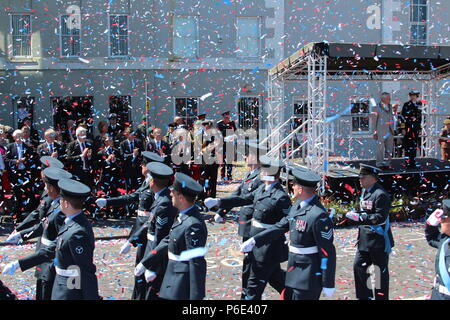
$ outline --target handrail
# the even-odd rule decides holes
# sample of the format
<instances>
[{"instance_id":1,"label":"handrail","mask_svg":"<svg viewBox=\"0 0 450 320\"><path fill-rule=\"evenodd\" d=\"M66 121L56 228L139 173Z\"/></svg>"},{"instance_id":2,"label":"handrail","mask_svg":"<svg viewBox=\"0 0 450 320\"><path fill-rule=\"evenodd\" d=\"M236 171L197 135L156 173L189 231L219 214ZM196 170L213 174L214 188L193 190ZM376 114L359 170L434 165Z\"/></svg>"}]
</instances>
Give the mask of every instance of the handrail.
<instances>
[{"instance_id":1,"label":"handrail","mask_svg":"<svg viewBox=\"0 0 450 320\"><path fill-rule=\"evenodd\" d=\"M265 143L276 133L283 127L291 121L293 117L290 117L289 119L282 124L280 125L275 129L265 138L258 144L263 145Z\"/></svg>"},{"instance_id":2,"label":"handrail","mask_svg":"<svg viewBox=\"0 0 450 320\"><path fill-rule=\"evenodd\" d=\"M305 126L309 121L310 120L306 120L298 127L288 135L274 147L267 153L268 156L272 156L274 152L279 150L282 146Z\"/></svg>"}]
</instances>

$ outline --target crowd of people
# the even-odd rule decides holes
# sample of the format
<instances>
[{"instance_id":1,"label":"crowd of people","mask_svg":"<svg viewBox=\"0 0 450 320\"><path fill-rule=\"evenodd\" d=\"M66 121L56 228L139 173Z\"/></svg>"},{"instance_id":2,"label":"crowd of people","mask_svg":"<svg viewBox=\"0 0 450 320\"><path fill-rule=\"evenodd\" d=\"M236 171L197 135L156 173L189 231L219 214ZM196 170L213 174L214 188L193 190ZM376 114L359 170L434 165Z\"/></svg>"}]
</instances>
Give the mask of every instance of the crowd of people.
<instances>
[{"instance_id":1,"label":"crowd of people","mask_svg":"<svg viewBox=\"0 0 450 320\"><path fill-rule=\"evenodd\" d=\"M38 132L32 127L30 119L26 119L20 129L14 130L6 126L0 126L0 173L2 185L0 197L3 204L7 194L13 194L11 213L16 221L21 221L37 206L43 186L40 176L40 157L49 156L61 161L66 169L73 174L76 179L90 187L94 196L116 197L122 194L130 194L140 187L144 178L141 173L142 152L149 151L156 153L164 159L164 163L171 167L177 172L187 173L206 188L202 197L215 196L219 165L223 181L232 182L232 159L227 162L225 148L219 146L214 136L210 134L211 130L218 130L225 140L228 132L236 130L235 122L231 118L230 112L224 112L220 121L206 120L206 114L201 114L191 123L186 123L182 117L175 117L174 122L169 124L165 136L162 129L146 125L144 116L141 124L136 128L118 123L116 114L111 114L107 121L98 122L98 135L93 136L86 122L69 119L63 129L59 132L51 128L46 130L41 141ZM88 199L87 210L94 217L110 217L119 218L130 216L134 209L127 206L113 210L109 208L99 211ZM198 142L202 149L197 157L206 149L210 152L216 149L221 156L219 162L209 163L194 160L194 142ZM175 147L189 152L191 160L178 163L172 163L171 154ZM174 136L177 129L186 129L187 135Z\"/></svg>"},{"instance_id":2,"label":"crowd of people","mask_svg":"<svg viewBox=\"0 0 450 320\"><path fill-rule=\"evenodd\" d=\"M239 234L243 239L240 249L244 254L242 274L242 300L261 300L268 283L286 300L317 300L322 295L334 297L337 262L332 220L316 191L322 177L307 169L300 168L288 170L290 185L285 189L279 180L286 164L281 160L267 156L268 148L255 141L246 141L249 152L245 156L248 172L231 196L216 198L216 188L219 168L224 179L232 179L231 159L226 160L227 154L211 130L223 131L223 141L233 141L229 135L237 128L226 111L215 129L214 122L201 115L190 127L177 117L164 138L160 128L153 128L148 132L145 123L136 129L119 127L114 114L109 117L109 124L100 121L98 137L93 138L84 124L61 133L47 129L44 144L37 145L28 125L11 133L12 142L6 145L4 156L8 179L14 195L15 214L18 224L6 240L11 244L38 238L35 253L7 263L2 274L10 275L36 267L36 299L41 300L95 300L100 298L94 261L95 237L87 216L100 210L114 214L121 208L137 216L126 241L120 249L120 254L126 254L136 246L133 299L146 300L202 300L206 294L207 263L205 259L208 231L201 210L213 211L215 223L222 223L232 208L239 207ZM389 258L394 246L394 239L389 220L391 197L378 182L379 169L387 164L377 155L377 167L360 164L359 182L362 188L359 207L346 213L346 218L358 225L357 249L353 266L356 298L363 300L389 300ZM450 300L449 252L450 248L450 200L444 198L441 209L436 210L428 217L425 232L428 243L438 249L435 280L431 299ZM387 117L377 114L376 137L381 145L377 152L384 157L389 130L391 112L388 97L383 94L379 112L389 112ZM175 162L171 151L182 145L185 153L197 143L203 151L198 154L193 151L186 162ZM370 285L368 269L371 265L375 267L376 286ZM203 158L205 152L219 160L214 162L200 161L194 157ZM35 209L26 215L27 207L36 193ZM406 165L415 166L414 158L410 149ZM177 129L189 130L190 136L176 134ZM43 183L45 190L40 194L36 188ZM413 130L407 124L404 131ZM287 261L286 270L280 264ZM387 130L382 133L381 124Z\"/></svg>"}]
</instances>

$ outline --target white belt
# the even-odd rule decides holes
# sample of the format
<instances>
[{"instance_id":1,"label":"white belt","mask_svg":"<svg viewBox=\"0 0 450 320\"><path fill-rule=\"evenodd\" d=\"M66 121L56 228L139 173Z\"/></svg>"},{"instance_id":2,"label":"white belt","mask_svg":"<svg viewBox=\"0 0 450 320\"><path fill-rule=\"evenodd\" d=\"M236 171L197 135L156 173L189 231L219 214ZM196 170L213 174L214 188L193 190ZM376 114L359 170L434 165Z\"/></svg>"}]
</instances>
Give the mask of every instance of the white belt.
<instances>
[{"instance_id":1,"label":"white belt","mask_svg":"<svg viewBox=\"0 0 450 320\"><path fill-rule=\"evenodd\" d=\"M150 212L148 212L145 210L138 210L137 213L138 216L144 216L148 217L150 214Z\"/></svg>"},{"instance_id":2,"label":"white belt","mask_svg":"<svg viewBox=\"0 0 450 320\"><path fill-rule=\"evenodd\" d=\"M450 296L450 292L445 286L441 285L436 285L435 288L436 289L442 294Z\"/></svg>"},{"instance_id":3,"label":"white belt","mask_svg":"<svg viewBox=\"0 0 450 320\"><path fill-rule=\"evenodd\" d=\"M181 260L179 255L176 255L172 253L169 250L168 253L168 257L170 260L179 261L183 261Z\"/></svg>"},{"instance_id":4,"label":"white belt","mask_svg":"<svg viewBox=\"0 0 450 320\"><path fill-rule=\"evenodd\" d=\"M76 269L62 269L56 266L55 267L56 273L61 276L68 277L78 277L79 275L78 270Z\"/></svg>"},{"instance_id":5,"label":"white belt","mask_svg":"<svg viewBox=\"0 0 450 320\"><path fill-rule=\"evenodd\" d=\"M292 246L289 246L289 252L297 254L306 254L304 255L318 253L318 247L316 246L300 248Z\"/></svg>"},{"instance_id":6,"label":"white belt","mask_svg":"<svg viewBox=\"0 0 450 320\"><path fill-rule=\"evenodd\" d=\"M437 283L437 280L435 276L434 283L434 288L440 292L442 294L450 296L450 292L446 287L446 286L441 285Z\"/></svg>"},{"instance_id":7,"label":"white belt","mask_svg":"<svg viewBox=\"0 0 450 320\"><path fill-rule=\"evenodd\" d=\"M274 225L272 224L268 224L262 223L254 219L252 219L252 223L251 221L252 226L259 228L263 228L265 229L270 228Z\"/></svg>"},{"instance_id":8,"label":"white belt","mask_svg":"<svg viewBox=\"0 0 450 320\"><path fill-rule=\"evenodd\" d=\"M147 233L147 240L152 241L154 241L155 240L155 236L151 234Z\"/></svg>"},{"instance_id":9,"label":"white belt","mask_svg":"<svg viewBox=\"0 0 450 320\"><path fill-rule=\"evenodd\" d=\"M50 246L53 242L46 238L42 236L40 240L42 242L40 243L46 246Z\"/></svg>"}]
</instances>

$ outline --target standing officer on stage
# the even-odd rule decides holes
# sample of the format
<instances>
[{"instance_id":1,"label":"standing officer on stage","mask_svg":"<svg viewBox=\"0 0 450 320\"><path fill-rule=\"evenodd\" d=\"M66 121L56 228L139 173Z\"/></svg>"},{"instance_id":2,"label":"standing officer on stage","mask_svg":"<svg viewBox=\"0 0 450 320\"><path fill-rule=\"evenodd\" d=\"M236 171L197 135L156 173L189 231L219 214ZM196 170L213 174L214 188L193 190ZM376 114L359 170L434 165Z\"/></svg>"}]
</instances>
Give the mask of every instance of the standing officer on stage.
<instances>
[{"instance_id":1,"label":"standing officer on stage","mask_svg":"<svg viewBox=\"0 0 450 320\"><path fill-rule=\"evenodd\" d=\"M376 106L375 110L375 114L373 127L374 129L374 133L373 138L377 141L376 156L376 166L380 168L386 167L390 166L393 153L394 149L394 120L393 115L392 106L390 102L390 94L384 91L381 95L381 99L380 103ZM387 161L383 160L387 157Z\"/></svg>"},{"instance_id":2,"label":"standing officer on stage","mask_svg":"<svg viewBox=\"0 0 450 320\"><path fill-rule=\"evenodd\" d=\"M169 259L162 283L159 297L163 299L176 300L202 300L205 296L205 292L206 272L207 268L204 256L206 252L207 228L203 218L195 204L195 199L203 190L202 186L190 177L182 173L176 173L174 183L172 189L172 200L173 204L179 211L178 216L171 228L169 235L148 255L143 263L145 267L145 277L147 282L156 281L157 273L153 271L160 265L162 261L167 255ZM140 267L135 272L142 273L142 267Z\"/></svg>"},{"instance_id":3,"label":"standing officer on stage","mask_svg":"<svg viewBox=\"0 0 450 320\"><path fill-rule=\"evenodd\" d=\"M132 246L137 246L136 259L136 266L142 259L146 250L147 240L147 228L143 228L150 216L150 209L154 200L154 194L150 187L150 181L149 172L147 167L147 163L152 161L163 162L163 159L156 154L146 151L143 154L143 160L141 164L142 175L146 178L142 185L135 192L118 197L106 199L104 198L100 198L96 200L96 205L100 208L107 206L111 206L115 207L122 206L133 203L137 203L138 207L136 220L131 230L126 243L121 248L119 254L125 254L129 252ZM143 300L145 299L146 289L145 279L142 275L136 278L132 295L132 299Z\"/></svg>"},{"instance_id":4,"label":"standing officer on stage","mask_svg":"<svg viewBox=\"0 0 450 320\"><path fill-rule=\"evenodd\" d=\"M244 197L259 188L263 183L260 178L260 167L259 156L266 154L268 149L255 143L248 143L249 148L249 152L246 158L247 165L250 170L247 173L242 182L232 194L231 196ZM243 242L247 241L250 237L251 222L254 210L253 205L248 205L240 208L239 213L239 217L238 234L243 237ZM249 254L246 254L243 259L242 276L242 291L241 298L244 299L250 272ZM223 222L227 211L220 207L214 218L216 222Z\"/></svg>"},{"instance_id":5,"label":"standing officer on stage","mask_svg":"<svg viewBox=\"0 0 450 320\"><path fill-rule=\"evenodd\" d=\"M120 137L124 129L121 125L117 123L117 119L118 117L116 113L111 113L108 117L109 120L108 131L107 133L112 136L114 140L115 146L119 146L120 141Z\"/></svg>"},{"instance_id":6,"label":"standing officer on stage","mask_svg":"<svg viewBox=\"0 0 450 320\"><path fill-rule=\"evenodd\" d=\"M222 181L226 177L227 180L230 181L232 180L232 166L234 159L226 159L226 148L228 145L231 146L231 142L227 144L228 138L232 135L226 135L229 134L231 130L236 132L237 128L235 122L231 120L231 116L230 111L227 111L222 114L223 119L217 122L218 129L222 134L224 140L223 147L223 163L221 169L221 175Z\"/></svg>"},{"instance_id":7,"label":"standing officer on stage","mask_svg":"<svg viewBox=\"0 0 450 320\"><path fill-rule=\"evenodd\" d=\"M9 268L10 273L19 268L22 272L36 266L35 276L37 280L36 287L36 300L51 300L53 284L55 276L55 270L53 265L53 261L48 255L46 248L51 247L58 235L60 229L64 224L65 215L60 210L60 190L58 186L59 180L65 179L69 179L73 176L69 172L55 167L50 167L44 170L44 180L47 191L52 200L51 205L48 209L45 217L41 219L40 223L34 226L24 230L19 233L22 240L27 241L34 238L39 237L36 244L35 253L10 264L5 269Z\"/></svg>"},{"instance_id":8,"label":"standing officer on stage","mask_svg":"<svg viewBox=\"0 0 450 320\"><path fill-rule=\"evenodd\" d=\"M436 274L432 291L431 300L450 300L450 199L446 199L442 201L443 209L439 209L433 212L427 220L425 232L426 239L430 246L438 249L435 266ZM441 226L441 230L439 232L439 225Z\"/></svg>"},{"instance_id":9,"label":"standing officer on stage","mask_svg":"<svg viewBox=\"0 0 450 320\"><path fill-rule=\"evenodd\" d=\"M402 114L404 121L402 126L403 142L405 154L405 160L407 168L417 168L416 160L415 160L417 152L419 147L420 152L420 139L422 116L422 102L418 100L420 92L416 91L410 91L409 94L410 101L406 102L403 106L402 110Z\"/></svg>"},{"instance_id":10,"label":"standing officer on stage","mask_svg":"<svg viewBox=\"0 0 450 320\"><path fill-rule=\"evenodd\" d=\"M331 297L335 290L336 251L333 242L333 224L326 210L321 203L316 193L317 185L320 181L320 176L306 169L297 169L292 172L294 178L293 187L295 202L288 215L272 227L256 235L240 245L243 252L250 252L254 246L259 247L270 243L289 231L289 257L287 266L285 299L294 300L318 300L322 291L327 297Z\"/></svg>"},{"instance_id":11,"label":"standing officer on stage","mask_svg":"<svg viewBox=\"0 0 450 320\"><path fill-rule=\"evenodd\" d=\"M287 215L291 206L291 202L289 197L279 182L280 172L284 165L280 160L272 158L263 155L260 159L262 168L261 171L261 179L265 183L253 192L245 195L237 196L232 196L220 199L208 198L205 201L205 205L209 208L217 206L224 208L231 208L246 205L253 205L254 210L251 225L250 236L253 237L257 234L271 227ZM278 237L268 244L260 246L254 248L249 255L250 263L250 274L245 294L245 299L250 300L261 300L267 281L280 293L284 290L285 278L285 273L281 268L279 264L287 260L288 251L285 242L285 237L283 235Z\"/></svg>"},{"instance_id":12,"label":"standing officer on stage","mask_svg":"<svg viewBox=\"0 0 450 320\"><path fill-rule=\"evenodd\" d=\"M360 208L357 212L351 211L346 214L347 218L357 222L359 224L358 245L358 249L355 256L354 265L354 270L356 293L356 297L361 300L389 300L389 272L388 267L389 255L394 244L392 233L390 228L389 215L391 207L391 200L389 195L381 186L378 182L378 177L379 169L368 165L361 164L359 178L362 189L360 201ZM376 286L374 295L371 288L368 283L369 275L367 271L372 264L375 268Z\"/></svg>"},{"instance_id":13,"label":"standing officer on stage","mask_svg":"<svg viewBox=\"0 0 450 320\"><path fill-rule=\"evenodd\" d=\"M151 178L150 183L150 187L154 194L154 201L149 210L151 215L146 223L142 228L147 228L147 243L144 257L136 267L135 275L139 276L143 274L146 268L150 267L146 262L151 253L168 234L176 216L178 213L177 209L173 206L169 188L170 180L173 174L173 170L168 166L162 163L154 162L146 164ZM146 296L146 300L157 300L167 264L167 259L162 258L159 266L154 265L152 270L158 275L155 280L148 284Z\"/></svg>"}]
</instances>

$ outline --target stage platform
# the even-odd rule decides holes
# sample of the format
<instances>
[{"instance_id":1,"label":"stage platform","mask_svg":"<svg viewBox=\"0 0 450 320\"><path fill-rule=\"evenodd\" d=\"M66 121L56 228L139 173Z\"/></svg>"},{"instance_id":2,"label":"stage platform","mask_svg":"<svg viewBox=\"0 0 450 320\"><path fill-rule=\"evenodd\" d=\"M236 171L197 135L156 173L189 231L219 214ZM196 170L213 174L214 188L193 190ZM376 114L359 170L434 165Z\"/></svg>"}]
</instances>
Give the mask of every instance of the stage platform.
<instances>
[{"instance_id":1,"label":"stage platform","mask_svg":"<svg viewBox=\"0 0 450 320\"><path fill-rule=\"evenodd\" d=\"M387 191L396 195L405 195L409 197L413 197L418 196L425 199L434 198L449 194L450 188L450 161L443 161L438 159L428 158L417 158L417 162L421 165L417 168L405 168L404 159L392 159L391 169L383 170L379 175L380 182ZM326 176L326 194L333 195L335 199L341 199L345 201L357 200L355 196L359 194L361 188L358 180L359 167L361 163L375 166L375 160L354 160L350 161L330 161L328 174Z\"/></svg>"}]
</instances>

